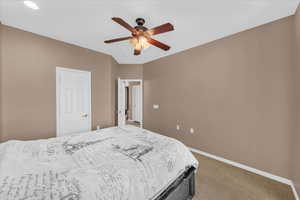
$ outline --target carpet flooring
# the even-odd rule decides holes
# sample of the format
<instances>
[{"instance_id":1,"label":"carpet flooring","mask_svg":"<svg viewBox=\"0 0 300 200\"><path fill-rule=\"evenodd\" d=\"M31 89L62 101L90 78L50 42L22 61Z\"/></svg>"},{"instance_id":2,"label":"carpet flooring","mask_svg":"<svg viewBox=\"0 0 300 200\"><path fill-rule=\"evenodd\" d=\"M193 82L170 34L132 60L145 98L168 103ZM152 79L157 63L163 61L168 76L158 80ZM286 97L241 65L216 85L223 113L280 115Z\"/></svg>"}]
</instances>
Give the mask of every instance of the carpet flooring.
<instances>
[{"instance_id":1,"label":"carpet flooring","mask_svg":"<svg viewBox=\"0 0 300 200\"><path fill-rule=\"evenodd\" d=\"M198 154L194 154L199 162L199 167L198 171L196 175L196 194L193 200L294 200L293 192L290 186L272 180L258 175L230 165L202 156Z\"/></svg>"}]
</instances>

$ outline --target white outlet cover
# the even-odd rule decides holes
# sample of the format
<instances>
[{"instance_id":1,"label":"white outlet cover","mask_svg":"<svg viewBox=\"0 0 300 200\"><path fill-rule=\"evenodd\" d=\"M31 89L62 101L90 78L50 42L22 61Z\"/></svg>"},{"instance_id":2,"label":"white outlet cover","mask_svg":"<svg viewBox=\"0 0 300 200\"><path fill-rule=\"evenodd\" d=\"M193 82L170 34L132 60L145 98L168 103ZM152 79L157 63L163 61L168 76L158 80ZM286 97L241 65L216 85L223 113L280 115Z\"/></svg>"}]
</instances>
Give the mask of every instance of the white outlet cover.
<instances>
[{"instance_id":1,"label":"white outlet cover","mask_svg":"<svg viewBox=\"0 0 300 200\"><path fill-rule=\"evenodd\" d=\"M191 135L192 134L194 133L194 129L192 127L190 130Z\"/></svg>"},{"instance_id":2,"label":"white outlet cover","mask_svg":"<svg viewBox=\"0 0 300 200\"><path fill-rule=\"evenodd\" d=\"M157 104L153 104L153 109L159 109L159 105Z\"/></svg>"}]
</instances>

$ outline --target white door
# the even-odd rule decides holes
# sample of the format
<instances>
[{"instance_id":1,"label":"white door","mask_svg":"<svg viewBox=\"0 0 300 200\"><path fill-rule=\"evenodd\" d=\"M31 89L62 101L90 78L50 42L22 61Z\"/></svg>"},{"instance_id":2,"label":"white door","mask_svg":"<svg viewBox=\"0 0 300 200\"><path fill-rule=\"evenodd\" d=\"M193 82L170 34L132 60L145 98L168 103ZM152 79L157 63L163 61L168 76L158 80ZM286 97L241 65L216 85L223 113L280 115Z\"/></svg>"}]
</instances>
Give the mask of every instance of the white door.
<instances>
[{"instance_id":1,"label":"white door","mask_svg":"<svg viewBox=\"0 0 300 200\"><path fill-rule=\"evenodd\" d=\"M118 81L118 126L124 126L126 122L125 109L126 100L125 97L125 81L119 78Z\"/></svg>"},{"instance_id":2,"label":"white door","mask_svg":"<svg viewBox=\"0 0 300 200\"><path fill-rule=\"evenodd\" d=\"M91 72L62 68L57 67L56 72L57 108L57 136L67 135L74 133L89 131L91 130Z\"/></svg>"},{"instance_id":3,"label":"white door","mask_svg":"<svg viewBox=\"0 0 300 200\"><path fill-rule=\"evenodd\" d=\"M142 93L141 88L143 88L139 85L135 85L137 86L132 86L132 109L133 107L132 115L133 121L141 122L142 108L142 98L141 100Z\"/></svg>"}]
</instances>

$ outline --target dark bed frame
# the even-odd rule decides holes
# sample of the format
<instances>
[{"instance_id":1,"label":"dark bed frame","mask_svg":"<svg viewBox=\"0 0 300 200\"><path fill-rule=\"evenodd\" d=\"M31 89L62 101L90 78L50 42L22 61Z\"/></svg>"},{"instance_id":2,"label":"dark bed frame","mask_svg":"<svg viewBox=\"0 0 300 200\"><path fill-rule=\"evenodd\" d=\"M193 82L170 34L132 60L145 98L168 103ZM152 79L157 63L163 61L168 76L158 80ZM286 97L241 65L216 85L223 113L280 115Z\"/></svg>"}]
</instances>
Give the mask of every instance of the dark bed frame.
<instances>
[{"instance_id":1,"label":"dark bed frame","mask_svg":"<svg viewBox=\"0 0 300 200\"><path fill-rule=\"evenodd\" d=\"M158 196L155 200L190 200L194 197L195 193L195 171L196 171L194 167L190 167L166 189L163 193Z\"/></svg>"}]
</instances>

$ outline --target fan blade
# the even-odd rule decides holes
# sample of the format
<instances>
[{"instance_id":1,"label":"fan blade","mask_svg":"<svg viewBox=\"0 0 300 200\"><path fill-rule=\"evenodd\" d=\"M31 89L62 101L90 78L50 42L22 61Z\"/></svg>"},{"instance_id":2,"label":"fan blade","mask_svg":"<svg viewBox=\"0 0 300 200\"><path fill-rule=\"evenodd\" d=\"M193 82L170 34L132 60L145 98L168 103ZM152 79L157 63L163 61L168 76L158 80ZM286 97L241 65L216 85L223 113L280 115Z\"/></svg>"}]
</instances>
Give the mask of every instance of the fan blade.
<instances>
[{"instance_id":1,"label":"fan blade","mask_svg":"<svg viewBox=\"0 0 300 200\"><path fill-rule=\"evenodd\" d=\"M150 33L148 34L155 35L171 31L175 30L174 29L173 25L169 23L167 23L162 25L161 25L157 27L151 29L146 32Z\"/></svg>"},{"instance_id":2,"label":"fan blade","mask_svg":"<svg viewBox=\"0 0 300 200\"><path fill-rule=\"evenodd\" d=\"M134 33L136 32L136 30L122 19L121 18L113 17L112 20L119 24L131 32Z\"/></svg>"},{"instance_id":3,"label":"fan blade","mask_svg":"<svg viewBox=\"0 0 300 200\"><path fill-rule=\"evenodd\" d=\"M170 46L169 46L158 41L151 38L149 40L148 38L148 43L149 43L153 45L166 51L170 49Z\"/></svg>"},{"instance_id":4,"label":"fan blade","mask_svg":"<svg viewBox=\"0 0 300 200\"><path fill-rule=\"evenodd\" d=\"M134 50L134 55L140 55L141 54L141 50L135 49Z\"/></svg>"},{"instance_id":5,"label":"fan blade","mask_svg":"<svg viewBox=\"0 0 300 200\"><path fill-rule=\"evenodd\" d=\"M121 37L123 38L118 38L110 40L103 41L106 43L110 43L117 42L125 40L131 39L134 37Z\"/></svg>"}]
</instances>

